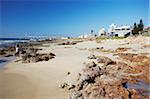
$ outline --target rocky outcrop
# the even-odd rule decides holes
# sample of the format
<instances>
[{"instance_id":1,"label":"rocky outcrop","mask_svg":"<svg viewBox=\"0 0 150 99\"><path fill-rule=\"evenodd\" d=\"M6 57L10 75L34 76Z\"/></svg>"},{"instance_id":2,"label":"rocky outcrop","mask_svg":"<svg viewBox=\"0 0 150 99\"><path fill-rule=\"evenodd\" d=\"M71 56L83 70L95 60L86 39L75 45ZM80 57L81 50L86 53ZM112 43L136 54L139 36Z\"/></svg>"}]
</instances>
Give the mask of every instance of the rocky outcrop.
<instances>
[{"instance_id":1,"label":"rocky outcrop","mask_svg":"<svg viewBox=\"0 0 150 99\"><path fill-rule=\"evenodd\" d=\"M53 53L47 54L34 54L36 55L32 54L34 55L30 54L26 53L27 54L22 55L22 62L25 63L33 63L41 61L47 61L54 58L55 55L51 54Z\"/></svg>"},{"instance_id":2,"label":"rocky outcrop","mask_svg":"<svg viewBox=\"0 0 150 99\"><path fill-rule=\"evenodd\" d=\"M58 44L59 45L74 45L78 43L71 41L66 41Z\"/></svg>"},{"instance_id":3,"label":"rocky outcrop","mask_svg":"<svg viewBox=\"0 0 150 99\"><path fill-rule=\"evenodd\" d=\"M144 80L145 81L150 82L149 76L149 72L148 69L149 71L150 62L150 58L146 56L142 55L135 54L131 53L119 53L118 55L122 60L126 61L130 64L132 68L128 69L127 73L128 72L129 73L133 73L133 74L137 73L141 73L143 74L139 76L136 78L140 78Z\"/></svg>"},{"instance_id":4,"label":"rocky outcrop","mask_svg":"<svg viewBox=\"0 0 150 99\"><path fill-rule=\"evenodd\" d=\"M54 58L55 56L55 54L51 53L50 53L41 54L37 53L38 49L31 48L33 49L29 49L25 51L22 51L20 54L20 55L22 59L22 62L25 63L33 63L41 61L47 61Z\"/></svg>"},{"instance_id":5,"label":"rocky outcrop","mask_svg":"<svg viewBox=\"0 0 150 99\"><path fill-rule=\"evenodd\" d=\"M0 56L8 57L12 56L15 52L15 47L5 47L7 48L0 49Z\"/></svg>"},{"instance_id":6,"label":"rocky outcrop","mask_svg":"<svg viewBox=\"0 0 150 99\"><path fill-rule=\"evenodd\" d=\"M95 77L99 76L101 72L100 73L101 70L102 69L93 62L86 64L85 68L84 68L82 73L78 74L77 83L77 87L76 85L77 90L80 90L84 88L90 83L94 83Z\"/></svg>"},{"instance_id":7,"label":"rocky outcrop","mask_svg":"<svg viewBox=\"0 0 150 99\"><path fill-rule=\"evenodd\" d=\"M106 66L110 64L114 64L116 63L109 58L104 56L98 56L97 59L97 63L104 63L105 67Z\"/></svg>"},{"instance_id":8,"label":"rocky outcrop","mask_svg":"<svg viewBox=\"0 0 150 99\"><path fill-rule=\"evenodd\" d=\"M128 83L137 83L137 80L136 80L130 76L128 71L135 69L137 69L131 66L130 66L124 62L119 61L117 62L113 61L107 57L100 56L98 61L100 62L98 63L103 63L101 67L97 64L93 62L86 64L85 63L85 68L83 68L82 72L77 75L77 81L74 88L70 90L70 94L69 98L72 99L137 99L141 98L148 99L148 96L142 95L140 89L129 88L128 85ZM129 54L121 54L120 58L121 57L127 60L131 60L132 62L143 61L147 62L146 61L147 58L143 56L139 56L135 54L131 54L127 53ZM137 60L133 58L138 58ZM126 57L128 56L129 58ZM143 75L142 77L144 77Z\"/></svg>"}]
</instances>

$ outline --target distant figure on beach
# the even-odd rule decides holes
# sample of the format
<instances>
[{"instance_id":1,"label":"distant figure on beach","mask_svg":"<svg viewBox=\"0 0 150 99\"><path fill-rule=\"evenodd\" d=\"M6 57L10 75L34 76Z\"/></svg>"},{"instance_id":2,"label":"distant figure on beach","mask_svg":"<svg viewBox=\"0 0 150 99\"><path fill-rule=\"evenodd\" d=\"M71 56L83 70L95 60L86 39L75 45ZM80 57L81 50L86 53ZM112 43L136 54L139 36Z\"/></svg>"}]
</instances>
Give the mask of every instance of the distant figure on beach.
<instances>
[{"instance_id":1,"label":"distant figure on beach","mask_svg":"<svg viewBox=\"0 0 150 99\"><path fill-rule=\"evenodd\" d=\"M16 47L16 51L15 56L19 56L19 45L17 43Z\"/></svg>"}]
</instances>

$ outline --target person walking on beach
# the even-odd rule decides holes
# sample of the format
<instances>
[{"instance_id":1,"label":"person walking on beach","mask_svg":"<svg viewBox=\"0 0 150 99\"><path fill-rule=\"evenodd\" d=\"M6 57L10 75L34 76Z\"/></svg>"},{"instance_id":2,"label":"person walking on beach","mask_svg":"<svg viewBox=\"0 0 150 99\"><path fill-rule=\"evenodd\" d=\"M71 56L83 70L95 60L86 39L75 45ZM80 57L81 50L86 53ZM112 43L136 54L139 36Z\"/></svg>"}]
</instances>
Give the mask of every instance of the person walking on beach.
<instances>
[{"instance_id":1,"label":"person walking on beach","mask_svg":"<svg viewBox=\"0 0 150 99\"><path fill-rule=\"evenodd\" d=\"M16 47L16 51L15 56L19 56L19 45L17 43Z\"/></svg>"}]
</instances>

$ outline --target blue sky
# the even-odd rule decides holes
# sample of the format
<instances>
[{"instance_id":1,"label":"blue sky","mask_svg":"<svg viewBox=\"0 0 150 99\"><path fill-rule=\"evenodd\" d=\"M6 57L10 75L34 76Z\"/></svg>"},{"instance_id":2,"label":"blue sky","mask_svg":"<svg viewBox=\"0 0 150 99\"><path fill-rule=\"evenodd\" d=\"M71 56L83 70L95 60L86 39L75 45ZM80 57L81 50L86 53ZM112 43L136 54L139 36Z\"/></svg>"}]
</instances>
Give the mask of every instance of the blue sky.
<instances>
[{"instance_id":1,"label":"blue sky","mask_svg":"<svg viewBox=\"0 0 150 99\"><path fill-rule=\"evenodd\" d=\"M62 36L77 36L84 33L90 33L91 28L92 30L93 28L94 32L98 32L99 29L103 27L107 29L111 23L114 23L118 25L133 25L134 22L139 22L140 19L143 19L145 26L149 26L150 24L148 11L149 9L149 0L0 0L0 34L1 37L24 37L26 34L31 35L41 35L48 36L52 35L57 36L55 35Z\"/></svg>"}]
</instances>

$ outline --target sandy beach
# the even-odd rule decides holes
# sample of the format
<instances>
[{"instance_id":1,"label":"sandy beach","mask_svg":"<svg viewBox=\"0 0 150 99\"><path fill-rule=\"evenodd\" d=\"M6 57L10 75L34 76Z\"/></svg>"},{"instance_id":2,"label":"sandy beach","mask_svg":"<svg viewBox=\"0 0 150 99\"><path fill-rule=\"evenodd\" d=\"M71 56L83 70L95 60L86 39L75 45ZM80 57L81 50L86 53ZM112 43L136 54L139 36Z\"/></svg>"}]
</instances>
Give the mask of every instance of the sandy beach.
<instances>
[{"instance_id":1,"label":"sandy beach","mask_svg":"<svg viewBox=\"0 0 150 99\"><path fill-rule=\"evenodd\" d=\"M84 63L94 61L96 62L96 60L91 60L86 57L90 56L92 54L100 56L105 56L110 58L116 61L121 59L119 59L116 55L115 57L111 51L111 50L115 50L120 47L125 48L130 48L127 52L140 54L141 53L147 53L146 56L150 57L150 50L147 46L147 48L143 48L144 45L150 44L150 42L141 42L140 44L136 42L130 41L126 39L118 40L106 39L108 40L103 40L99 43L98 44L95 40L93 41L86 41L78 43L75 45L65 45L49 44L48 43L46 47L39 47L39 48L43 49L38 52L41 53L46 53L53 52L56 56L56 57L48 61L43 61L35 63L22 63L21 61L15 62L20 59L18 58L17 58L6 65L3 71L0 72L0 99L64 99L68 98L69 94L68 90L61 89L59 86L64 82L74 84L76 83L77 75L80 71L81 72L84 67ZM106 51L98 52L91 49L102 47L108 51ZM67 74L69 71L69 75ZM126 43L131 42L128 44Z\"/></svg>"},{"instance_id":2,"label":"sandy beach","mask_svg":"<svg viewBox=\"0 0 150 99\"><path fill-rule=\"evenodd\" d=\"M6 97L9 99L19 99L17 98L26 99L50 99L48 98L55 99L66 99L67 95L67 93L63 90L59 88L59 86L63 81L74 82L76 74L81 70L83 63L87 58L90 53L90 52L84 50L80 50L74 46L66 46L70 48L65 48L65 46L58 46L53 45L53 46L42 48L44 49L40 52L47 52L47 51L55 53L57 57L56 58L46 62L32 63L23 64L20 62L15 62L15 60L11 62L5 66L5 71L1 73L1 77L0 75L1 81L1 85L2 91L0 96L2 97ZM72 73L68 76L67 77L67 72L71 72ZM89 44L87 43L83 44L81 44L81 46L84 45ZM78 46L80 47L80 45L76 45Z\"/></svg>"}]
</instances>

